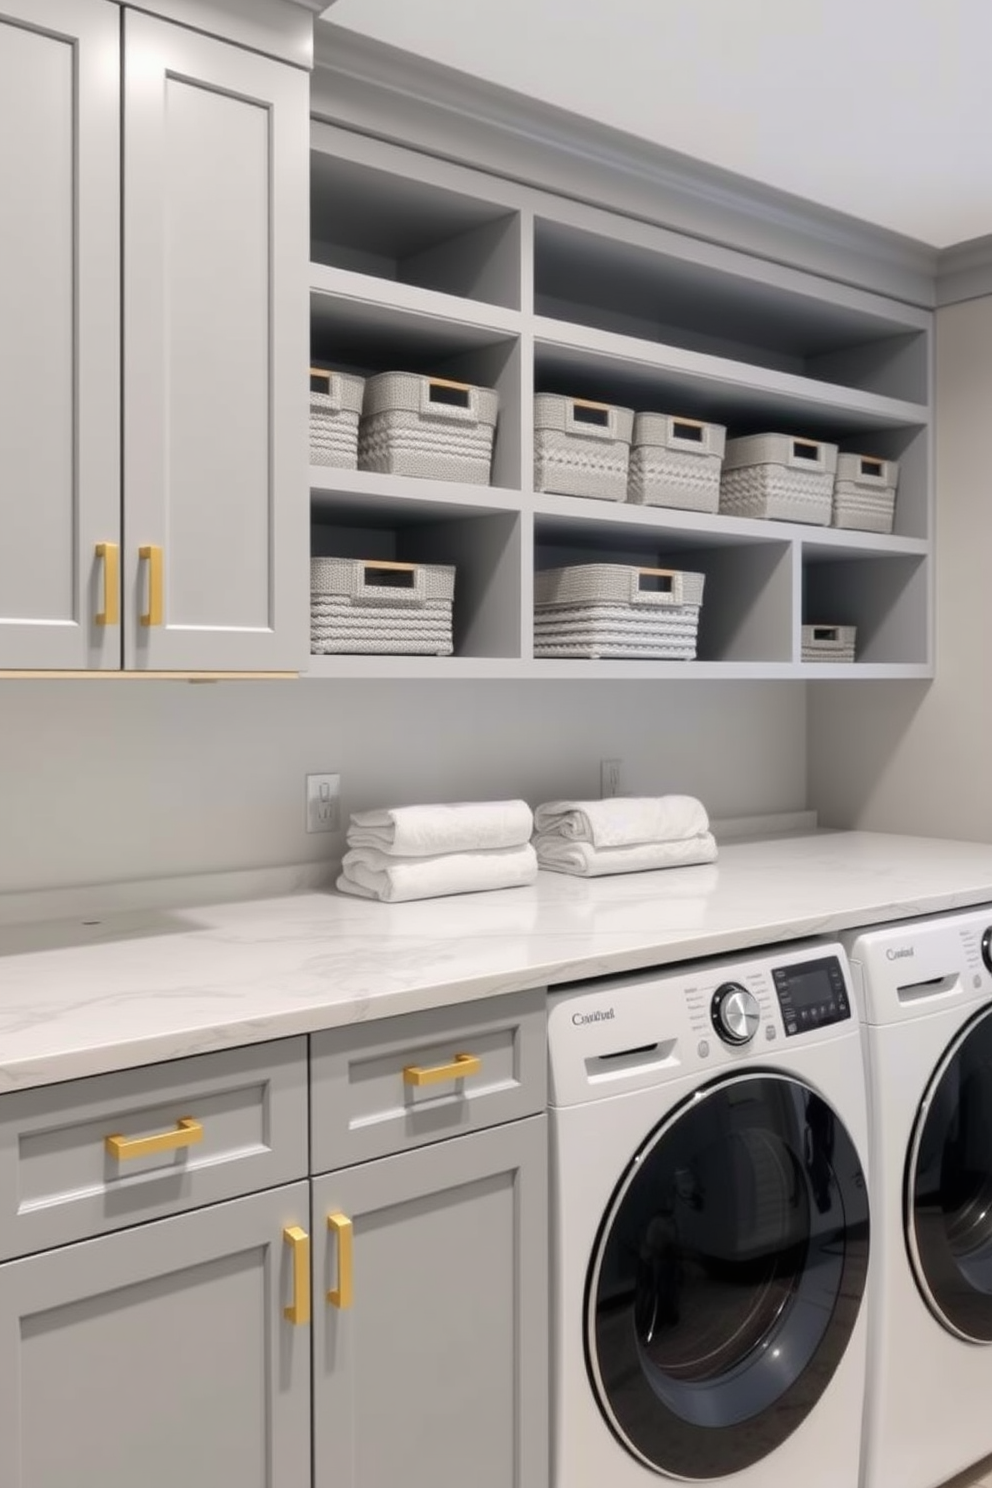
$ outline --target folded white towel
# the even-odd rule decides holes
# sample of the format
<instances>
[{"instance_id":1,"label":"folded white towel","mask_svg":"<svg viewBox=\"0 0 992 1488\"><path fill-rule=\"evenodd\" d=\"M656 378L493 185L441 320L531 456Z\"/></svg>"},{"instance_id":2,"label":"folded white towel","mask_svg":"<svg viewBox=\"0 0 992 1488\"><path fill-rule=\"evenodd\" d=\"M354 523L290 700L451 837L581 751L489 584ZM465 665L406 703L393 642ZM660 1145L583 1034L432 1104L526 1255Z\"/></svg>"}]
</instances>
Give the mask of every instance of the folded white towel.
<instances>
[{"instance_id":1,"label":"folded white towel","mask_svg":"<svg viewBox=\"0 0 992 1488\"><path fill-rule=\"evenodd\" d=\"M591 843L566 840L559 836L538 836L534 841L539 867L554 871L592 877L643 871L711 862L717 857L717 845L711 833L706 832L678 841L643 843L620 847L597 848Z\"/></svg>"},{"instance_id":2,"label":"folded white towel","mask_svg":"<svg viewBox=\"0 0 992 1488\"><path fill-rule=\"evenodd\" d=\"M428 858L401 858L386 854L374 848L356 848L345 854L337 887L345 892L391 903L525 885L535 882L537 874L537 858L533 847L527 843L513 848L447 854Z\"/></svg>"},{"instance_id":3,"label":"folded white towel","mask_svg":"<svg viewBox=\"0 0 992 1488\"><path fill-rule=\"evenodd\" d=\"M657 798L632 798L620 797L585 802L555 801L538 806L535 816L535 828L538 835L554 834L568 840L589 842L599 848L628 846L636 844L676 841L696 837L708 831L709 822L705 807L694 797L673 794Z\"/></svg>"},{"instance_id":4,"label":"folded white towel","mask_svg":"<svg viewBox=\"0 0 992 1488\"><path fill-rule=\"evenodd\" d=\"M533 828L533 817L529 806L522 800L423 805L367 811L353 814L347 836L349 847L370 847L392 856L421 857L459 852L509 848L527 844Z\"/></svg>"}]
</instances>

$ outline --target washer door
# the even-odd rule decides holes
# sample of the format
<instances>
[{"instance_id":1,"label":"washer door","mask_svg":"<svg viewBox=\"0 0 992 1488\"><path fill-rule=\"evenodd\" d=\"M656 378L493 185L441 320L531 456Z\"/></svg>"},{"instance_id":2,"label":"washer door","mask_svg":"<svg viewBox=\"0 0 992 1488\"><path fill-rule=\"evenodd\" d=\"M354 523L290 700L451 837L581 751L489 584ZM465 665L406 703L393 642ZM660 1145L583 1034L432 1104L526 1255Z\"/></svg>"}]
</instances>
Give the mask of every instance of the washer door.
<instances>
[{"instance_id":1,"label":"washer door","mask_svg":"<svg viewBox=\"0 0 992 1488\"><path fill-rule=\"evenodd\" d=\"M905 1219L909 1255L919 1289L937 1320L948 1330L969 1342L992 1343L992 1009L986 1009L962 1030L946 1050L922 1102L909 1150L905 1186Z\"/></svg>"},{"instance_id":2,"label":"washer door","mask_svg":"<svg viewBox=\"0 0 992 1488\"><path fill-rule=\"evenodd\" d=\"M868 1203L863 1173L852 1141L833 1109L800 1081L766 1073L733 1076L697 1093L656 1129L636 1155L614 1194L594 1249L586 1287L586 1349L588 1370L601 1410L620 1443L657 1472L693 1479L728 1476L768 1457L796 1428L821 1398L849 1342L864 1292L869 1242Z\"/></svg>"}]
</instances>

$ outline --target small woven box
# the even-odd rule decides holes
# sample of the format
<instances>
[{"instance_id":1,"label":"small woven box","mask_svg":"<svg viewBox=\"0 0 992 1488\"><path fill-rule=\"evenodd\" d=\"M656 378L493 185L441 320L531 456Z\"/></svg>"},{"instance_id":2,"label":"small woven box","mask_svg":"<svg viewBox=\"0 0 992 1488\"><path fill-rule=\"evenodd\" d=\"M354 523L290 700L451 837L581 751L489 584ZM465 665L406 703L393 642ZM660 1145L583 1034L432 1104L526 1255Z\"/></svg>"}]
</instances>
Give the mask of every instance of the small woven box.
<instances>
[{"instance_id":1,"label":"small woven box","mask_svg":"<svg viewBox=\"0 0 992 1488\"><path fill-rule=\"evenodd\" d=\"M310 464L352 469L357 467L359 420L362 408L365 381L361 376L310 367Z\"/></svg>"},{"instance_id":2,"label":"small woven box","mask_svg":"<svg viewBox=\"0 0 992 1488\"><path fill-rule=\"evenodd\" d=\"M630 447L634 418L633 410L552 394L536 394L534 409L534 487L539 492L622 501L626 498Z\"/></svg>"},{"instance_id":3,"label":"small woven box","mask_svg":"<svg viewBox=\"0 0 992 1488\"><path fill-rule=\"evenodd\" d=\"M842 452L838 457L833 499L832 526L839 528L889 534L893 531L895 502L899 475L898 462Z\"/></svg>"},{"instance_id":4,"label":"small woven box","mask_svg":"<svg viewBox=\"0 0 992 1488\"><path fill-rule=\"evenodd\" d=\"M412 373L390 371L368 378L359 436L358 468L390 474L480 484L490 484L493 447L499 400L496 390Z\"/></svg>"},{"instance_id":5,"label":"small woven box","mask_svg":"<svg viewBox=\"0 0 992 1488\"><path fill-rule=\"evenodd\" d=\"M448 655L452 653L452 616L455 576L454 566L324 557L311 559L311 654L337 654Z\"/></svg>"},{"instance_id":6,"label":"small woven box","mask_svg":"<svg viewBox=\"0 0 992 1488\"><path fill-rule=\"evenodd\" d=\"M546 570L535 575L534 655L540 657L612 658L691 660L696 656L699 617L705 579L704 574L612 564L590 564Z\"/></svg>"},{"instance_id":7,"label":"small woven box","mask_svg":"<svg viewBox=\"0 0 992 1488\"><path fill-rule=\"evenodd\" d=\"M802 641L801 660L812 662L855 662L856 626L834 626L809 624L802 626Z\"/></svg>"},{"instance_id":8,"label":"small woven box","mask_svg":"<svg viewBox=\"0 0 992 1488\"><path fill-rule=\"evenodd\" d=\"M646 412L635 414L629 472L627 498L629 502L714 513L718 510L721 468L726 442L726 431L723 426L663 414Z\"/></svg>"},{"instance_id":9,"label":"small woven box","mask_svg":"<svg viewBox=\"0 0 992 1488\"><path fill-rule=\"evenodd\" d=\"M763 434L728 440L721 478L719 509L721 513L744 518L763 518L826 526L831 520L833 490L838 451L836 445L780 434Z\"/></svg>"}]
</instances>

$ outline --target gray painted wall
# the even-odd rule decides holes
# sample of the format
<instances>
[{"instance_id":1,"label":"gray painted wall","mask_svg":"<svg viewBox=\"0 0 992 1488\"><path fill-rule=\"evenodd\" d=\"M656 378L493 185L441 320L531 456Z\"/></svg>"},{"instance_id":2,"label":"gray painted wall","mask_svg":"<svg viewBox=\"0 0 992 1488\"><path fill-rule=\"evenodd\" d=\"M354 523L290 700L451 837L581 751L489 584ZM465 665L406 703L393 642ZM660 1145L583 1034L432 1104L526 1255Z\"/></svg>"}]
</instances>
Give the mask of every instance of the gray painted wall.
<instances>
[{"instance_id":1,"label":"gray painted wall","mask_svg":"<svg viewBox=\"0 0 992 1488\"><path fill-rule=\"evenodd\" d=\"M683 791L698 794L719 817L797 809L805 806L805 690L801 683L440 682L226 683L205 686L154 681L0 682L0 893L312 861L341 854L340 838L304 834L304 775L309 771L338 771L343 775L343 812L373 805L522 795L533 804L553 796L598 796L600 758L623 758L625 794Z\"/></svg>"},{"instance_id":2,"label":"gray painted wall","mask_svg":"<svg viewBox=\"0 0 992 1488\"><path fill-rule=\"evenodd\" d=\"M856 683L822 684L809 689L809 802L825 824L992 842L992 791L989 762L992 745L992 586L989 559L992 525L992 297L942 308L936 318L936 678L931 684L879 683L867 689Z\"/></svg>"}]
</instances>

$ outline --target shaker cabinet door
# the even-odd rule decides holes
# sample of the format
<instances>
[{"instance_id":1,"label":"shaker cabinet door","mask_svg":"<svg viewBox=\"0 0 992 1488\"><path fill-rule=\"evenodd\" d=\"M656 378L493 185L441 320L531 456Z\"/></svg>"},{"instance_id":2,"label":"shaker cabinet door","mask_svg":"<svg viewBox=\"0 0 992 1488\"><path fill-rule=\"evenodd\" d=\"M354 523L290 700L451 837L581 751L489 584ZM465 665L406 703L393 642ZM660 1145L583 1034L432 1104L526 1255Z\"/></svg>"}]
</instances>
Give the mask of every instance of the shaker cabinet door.
<instances>
[{"instance_id":1,"label":"shaker cabinet door","mask_svg":"<svg viewBox=\"0 0 992 1488\"><path fill-rule=\"evenodd\" d=\"M308 654L308 223L309 99L307 75L299 70L127 8L124 13L124 357L125 666L165 670L299 670Z\"/></svg>"},{"instance_id":2,"label":"shaker cabinet door","mask_svg":"<svg viewBox=\"0 0 992 1488\"><path fill-rule=\"evenodd\" d=\"M314 1277L314 1488L465 1488L546 1488L548 1387L546 1123L543 1114L317 1178L313 1184Z\"/></svg>"},{"instance_id":3,"label":"shaker cabinet door","mask_svg":"<svg viewBox=\"0 0 992 1488\"><path fill-rule=\"evenodd\" d=\"M120 170L119 163L119 8L107 0L0 0L0 564L0 669L119 668L121 656L117 567L120 536L119 315Z\"/></svg>"},{"instance_id":4,"label":"shaker cabinet door","mask_svg":"<svg viewBox=\"0 0 992 1488\"><path fill-rule=\"evenodd\" d=\"M309 1186L301 1183L0 1265L0 1482L7 1488L196 1488L228 1484L243 1488L310 1488L310 1330L304 1315L295 1323L283 1311L309 1299L298 1292L301 1267L283 1227L298 1227L305 1236Z\"/></svg>"}]
</instances>

